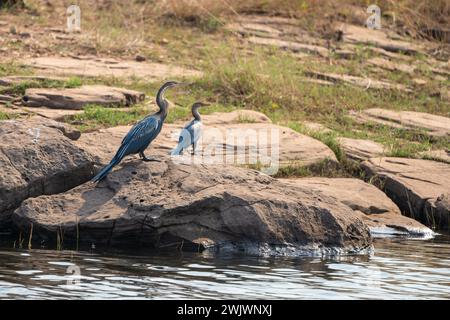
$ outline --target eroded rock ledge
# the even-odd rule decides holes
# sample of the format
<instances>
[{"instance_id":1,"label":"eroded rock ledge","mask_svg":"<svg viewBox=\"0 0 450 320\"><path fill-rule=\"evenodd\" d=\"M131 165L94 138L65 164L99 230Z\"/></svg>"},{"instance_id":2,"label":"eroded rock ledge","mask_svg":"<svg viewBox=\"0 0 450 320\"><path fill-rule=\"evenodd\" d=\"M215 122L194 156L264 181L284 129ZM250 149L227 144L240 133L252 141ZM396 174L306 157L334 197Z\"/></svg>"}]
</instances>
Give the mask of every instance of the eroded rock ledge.
<instances>
[{"instance_id":1,"label":"eroded rock ledge","mask_svg":"<svg viewBox=\"0 0 450 320\"><path fill-rule=\"evenodd\" d=\"M352 209L355 215L360 217L368 225L371 232L374 237L396 236L409 236L425 238L434 237L434 232L419 222L415 220L402 215L397 205L375 186L358 179L348 178L334 178L312 177L311 178L293 179L287 179L288 182L318 191L328 196L334 197L338 201Z\"/></svg>"},{"instance_id":2,"label":"eroded rock ledge","mask_svg":"<svg viewBox=\"0 0 450 320\"><path fill-rule=\"evenodd\" d=\"M367 175L399 206L401 210L411 217L433 228L444 229L449 229L450 223L450 167L447 163L418 159L412 159L388 157L382 157L380 158L373 158L362 163L362 167Z\"/></svg>"},{"instance_id":3,"label":"eroded rock ledge","mask_svg":"<svg viewBox=\"0 0 450 320\"><path fill-rule=\"evenodd\" d=\"M132 245L159 248L226 250L238 250L265 255L284 255L366 253L371 247L371 237L367 225L346 206L329 197L305 187L284 183L256 171L233 167L175 164L168 156L163 156L161 162L144 162L132 159L126 161L97 186L89 182L64 193L27 199L13 214L13 221L25 236L33 223L33 240L43 240L54 241L58 233L62 234L65 243L93 243L97 246L116 247Z\"/></svg>"}]
</instances>

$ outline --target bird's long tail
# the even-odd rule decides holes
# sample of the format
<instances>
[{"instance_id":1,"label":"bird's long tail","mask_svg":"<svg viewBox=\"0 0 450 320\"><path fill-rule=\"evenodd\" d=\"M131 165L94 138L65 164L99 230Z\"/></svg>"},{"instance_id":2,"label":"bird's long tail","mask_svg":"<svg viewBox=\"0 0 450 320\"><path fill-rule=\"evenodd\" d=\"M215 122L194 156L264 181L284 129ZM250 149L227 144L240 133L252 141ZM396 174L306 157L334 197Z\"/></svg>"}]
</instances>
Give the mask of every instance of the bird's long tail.
<instances>
[{"instance_id":1,"label":"bird's long tail","mask_svg":"<svg viewBox=\"0 0 450 320\"><path fill-rule=\"evenodd\" d=\"M172 157L173 156L178 155L180 155L183 149L182 143L179 143L171 152Z\"/></svg>"},{"instance_id":2,"label":"bird's long tail","mask_svg":"<svg viewBox=\"0 0 450 320\"><path fill-rule=\"evenodd\" d=\"M114 158L110 163L103 168L91 181L95 182L99 182L100 181L108 175L108 174L117 163L116 162Z\"/></svg>"}]
</instances>

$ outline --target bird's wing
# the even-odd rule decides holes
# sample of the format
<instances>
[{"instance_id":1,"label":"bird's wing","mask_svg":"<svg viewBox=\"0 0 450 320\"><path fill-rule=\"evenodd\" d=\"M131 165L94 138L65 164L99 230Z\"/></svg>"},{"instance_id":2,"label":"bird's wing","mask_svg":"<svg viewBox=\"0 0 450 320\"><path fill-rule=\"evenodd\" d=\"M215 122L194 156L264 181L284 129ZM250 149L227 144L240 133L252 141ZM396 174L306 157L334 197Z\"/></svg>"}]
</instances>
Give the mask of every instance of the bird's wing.
<instances>
[{"instance_id":1,"label":"bird's wing","mask_svg":"<svg viewBox=\"0 0 450 320\"><path fill-rule=\"evenodd\" d=\"M150 117L145 118L134 125L132 128L123 139L121 145L128 143L132 140L133 140L138 136L148 131L151 131L157 128L160 122L158 118L154 116L150 116Z\"/></svg>"},{"instance_id":2,"label":"bird's wing","mask_svg":"<svg viewBox=\"0 0 450 320\"><path fill-rule=\"evenodd\" d=\"M192 143L196 143L199 139L201 134L202 125L200 121L197 121L193 122L189 129L190 135L191 133Z\"/></svg>"},{"instance_id":3,"label":"bird's wing","mask_svg":"<svg viewBox=\"0 0 450 320\"><path fill-rule=\"evenodd\" d=\"M119 156L125 155L128 150L132 150L136 149L140 146L148 145L158 134L158 128L161 122L159 118L154 116L150 116L137 123L124 138L122 142L120 150L121 154Z\"/></svg>"},{"instance_id":4,"label":"bird's wing","mask_svg":"<svg viewBox=\"0 0 450 320\"><path fill-rule=\"evenodd\" d=\"M191 122L187 123L181 131L180 133L178 142L179 144L183 142L184 138L184 135L187 133L185 132L190 133L189 129L193 124L194 121L189 121Z\"/></svg>"}]
</instances>

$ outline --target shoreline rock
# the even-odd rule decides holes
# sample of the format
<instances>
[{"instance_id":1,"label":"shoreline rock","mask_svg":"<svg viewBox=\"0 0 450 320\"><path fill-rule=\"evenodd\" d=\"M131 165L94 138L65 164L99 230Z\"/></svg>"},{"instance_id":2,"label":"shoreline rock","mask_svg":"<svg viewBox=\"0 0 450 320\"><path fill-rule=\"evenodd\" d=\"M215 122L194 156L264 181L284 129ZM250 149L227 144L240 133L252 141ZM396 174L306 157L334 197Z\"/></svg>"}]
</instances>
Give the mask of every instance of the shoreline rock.
<instances>
[{"instance_id":1,"label":"shoreline rock","mask_svg":"<svg viewBox=\"0 0 450 320\"><path fill-rule=\"evenodd\" d=\"M298 255L302 253L345 254L366 253L371 250L371 236L367 227L359 217L354 216L349 208L329 197L321 195L302 187L286 184L254 170L223 166L187 165L175 163L167 156L162 156L160 162L148 163L133 159L126 161L97 186L89 182L63 193L27 199L13 214L14 225L24 234L28 234L33 223L33 240L54 241L58 232L62 232L66 242L95 243L96 246L115 247L126 245L147 246L157 248L173 248L244 251L268 255Z\"/></svg>"},{"instance_id":2,"label":"shoreline rock","mask_svg":"<svg viewBox=\"0 0 450 320\"><path fill-rule=\"evenodd\" d=\"M289 179L285 179L291 183L318 191L328 196L334 197L338 201L352 209L355 215L359 217L369 226L372 236L376 237L382 235L388 235L422 237L428 238L433 236L435 232L413 219L403 216L396 204L391 201L383 192L376 187L361 180L352 178L333 178L311 177L313 178Z\"/></svg>"},{"instance_id":3,"label":"shoreline rock","mask_svg":"<svg viewBox=\"0 0 450 320\"><path fill-rule=\"evenodd\" d=\"M93 173L92 157L74 145L70 138L78 138L80 133L63 124L41 118L31 118L23 121L11 120L0 121L0 214L3 226L8 223L11 211L19 206L22 201L28 198L45 194L52 194L62 192L74 187L90 179Z\"/></svg>"},{"instance_id":4,"label":"shoreline rock","mask_svg":"<svg viewBox=\"0 0 450 320\"><path fill-rule=\"evenodd\" d=\"M387 157L381 158L373 158L362 163L361 165L367 176L373 180L408 216L417 220L432 228L448 229L450 225L450 187L449 183L450 179L450 165L445 163L428 160Z\"/></svg>"}]
</instances>

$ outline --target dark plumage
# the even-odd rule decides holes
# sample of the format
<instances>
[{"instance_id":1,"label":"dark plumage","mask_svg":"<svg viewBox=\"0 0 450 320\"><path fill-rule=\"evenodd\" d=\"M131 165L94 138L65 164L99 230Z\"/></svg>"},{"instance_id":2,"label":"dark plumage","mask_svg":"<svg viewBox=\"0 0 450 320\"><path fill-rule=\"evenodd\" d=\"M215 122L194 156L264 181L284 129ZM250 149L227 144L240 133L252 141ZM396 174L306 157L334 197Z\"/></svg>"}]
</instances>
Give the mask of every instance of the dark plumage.
<instances>
[{"instance_id":1,"label":"dark plumage","mask_svg":"<svg viewBox=\"0 0 450 320\"><path fill-rule=\"evenodd\" d=\"M120 163L125 156L139 153L140 157L145 161L152 161L152 159L147 158L144 153L149 144L157 137L161 130L168 113L168 103L164 96L164 92L169 88L178 84L180 84L174 81L168 81L159 90L156 97L156 102L160 110L154 114L148 116L143 119L134 125L133 127L124 138L121 143L121 145L110 163L101 170L91 181L97 182L103 179L111 171L113 167Z\"/></svg>"},{"instance_id":2,"label":"dark plumage","mask_svg":"<svg viewBox=\"0 0 450 320\"><path fill-rule=\"evenodd\" d=\"M186 149L192 144L193 150L194 155L196 147L199 139L201 135L202 124L200 115L198 111L199 107L209 105L201 102L197 102L192 105L192 114L194 119L185 126L182 131L179 138L178 145L172 150L171 155L180 155Z\"/></svg>"}]
</instances>

